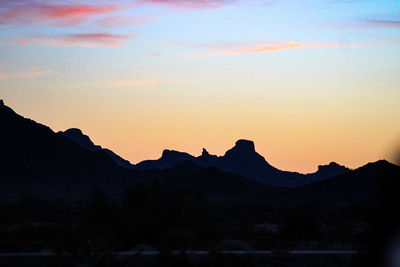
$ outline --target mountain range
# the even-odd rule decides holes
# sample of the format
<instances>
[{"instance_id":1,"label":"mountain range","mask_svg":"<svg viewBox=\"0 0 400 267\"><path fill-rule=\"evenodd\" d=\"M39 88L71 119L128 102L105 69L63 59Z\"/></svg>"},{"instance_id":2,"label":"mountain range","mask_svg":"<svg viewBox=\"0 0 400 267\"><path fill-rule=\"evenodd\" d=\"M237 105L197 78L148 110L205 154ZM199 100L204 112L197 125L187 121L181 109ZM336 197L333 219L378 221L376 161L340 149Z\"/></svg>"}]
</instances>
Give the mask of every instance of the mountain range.
<instances>
[{"instance_id":1,"label":"mountain range","mask_svg":"<svg viewBox=\"0 0 400 267\"><path fill-rule=\"evenodd\" d=\"M205 148L201 155L197 157L193 156L188 153L165 149L159 159L155 160L145 160L135 165L117 155L109 149L104 149L100 146L93 143L88 136L83 134L81 130L73 128L62 132L58 132L59 135L67 137L82 147L92 151L103 151L120 166L131 169L144 170L164 170L175 166L184 161L190 160L197 165L203 167L214 167L218 169L245 177L267 185L289 187L293 188L319 181L321 181L347 172L351 170L332 161L329 165L319 165L316 173L306 174L279 170L268 163L263 156L256 152L254 142L242 139L237 141L234 147L230 149L222 156L210 155Z\"/></svg>"},{"instance_id":2,"label":"mountain range","mask_svg":"<svg viewBox=\"0 0 400 267\"><path fill-rule=\"evenodd\" d=\"M215 167L221 170L242 176L264 184L282 187L289 187L294 188L318 181L324 180L351 170L332 161L329 165L320 165L317 172L309 174L303 174L295 172L283 171L272 166L267 162L263 156L256 152L254 142L242 139L236 142L234 147L230 149L222 156L210 155L205 148L199 157L195 157L187 153L170 150L164 150L161 157L156 160L150 160L142 161L133 167L140 170L157 169L164 169L169 168L185 160L191 160L196 164L203 167Z\"/></svg>"},{"instance_id":3,"label":"mountain range","mask_svg":"<svg viewBox=\"0 0 400 267\"><path fill-rule=\"evenodd\" d=\"M398 173L399 167L386 161L380 161L352 170L334 163L327 165L319 166L317 172L310 174L282 171L270 165L261 155L256 152L254 142L247 140L240 140L222 156L210 155L204 148L201 156L195 157L187 153L170 150L164 150L160 159L143 161L135 165L128 162L109 150L95 144L78 129L70 129L66 131L55 133L48 127L19 115L0 101L0 191L2 198L15 198L26 194L73 199L86 196L95 189L99 189L110 195L117 195L132 184L156 179L166 186L180 186L189 187L216 199L240 199L240 201L309 201L313 200L352 201L352 194L362 199L368 198L374 190L374 186L384 173Z\"/></svg>"}]
</instances>

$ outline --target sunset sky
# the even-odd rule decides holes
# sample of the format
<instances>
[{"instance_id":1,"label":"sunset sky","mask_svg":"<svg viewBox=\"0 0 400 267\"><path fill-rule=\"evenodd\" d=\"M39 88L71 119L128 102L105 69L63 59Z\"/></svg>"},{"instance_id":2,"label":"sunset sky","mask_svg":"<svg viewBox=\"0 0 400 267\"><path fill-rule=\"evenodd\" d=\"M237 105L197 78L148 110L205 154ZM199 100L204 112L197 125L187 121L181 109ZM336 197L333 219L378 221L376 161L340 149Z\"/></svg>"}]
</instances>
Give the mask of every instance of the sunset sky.
<instances>
[{"instance_id":1,"label":"sunset sky","mask_svg":"<svg viewBox=\"0 0 400 267\"><path fill-rule=\"evenodd\" d=\"M254 140L257 150L271 164L280 169L304 172L316 171L318 165L334 161L352 168L383 158L393 161L395 149L400 143L400 1L344 0L293 1L287 0L162 0L78 1L0 0L0 98L18 113L49 126L55 131L78 127L96 143L112 150L133 163L146 159L158 158L164 148L188 152L197 157L204 147L212 154L222 155L239 138Z\"/></svg>"}]
</instances>

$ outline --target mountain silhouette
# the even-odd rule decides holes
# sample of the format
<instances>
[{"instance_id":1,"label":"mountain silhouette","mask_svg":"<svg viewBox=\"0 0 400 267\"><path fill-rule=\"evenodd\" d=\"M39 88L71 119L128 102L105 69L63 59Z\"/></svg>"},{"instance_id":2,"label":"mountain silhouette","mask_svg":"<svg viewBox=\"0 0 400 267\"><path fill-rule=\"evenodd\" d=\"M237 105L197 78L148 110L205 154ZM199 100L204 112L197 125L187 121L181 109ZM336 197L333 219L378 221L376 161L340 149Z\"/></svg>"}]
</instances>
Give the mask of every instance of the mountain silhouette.
<instances>
[{"instance_id":1,"label":"mountain silhouette","mask_svg":"<svg viewBox=\"0 0 400 267\"><path fill-rule=\"evenodd\" d=\"M221 157L215 157L204 155L203 154L195 160L196 163L202 166L211 166L249 178L265 184L276 186L294 186L294 180L297 177L286 179L293 174L289 172L283 172L272 166L259 154L255 150L255 146L253 141L240 139L236 142L234 147L230 149ZM287 174L286 178L281 174Z\"/></svg>"},{"instance_id":2,"label":"mountain silhouette","mask_svg":"<svg viewBox=\"0 0 400 267\"><path fill-rule=\"evenodd\" d=\"M158 180L166 187L177 187L190 188L207 196L221 200L228 200L240 198L244 202L253 200L263 201L274 189L243 177L222 171L215 168L206 168L196 165L189 154L167 150L163 151L162 160L148 162L157 162L162 170L156 169L144 171L134 170L121 167L99 146L94 145L91 140L78 129L70 129L64 132L55 133L48 127L19 115L0 101L0 156L0 192L2 200L19 199L25 196L37 196L50 199L75 200L89 197L92 191L97 189L103 191L109 196L117 196L130 186L139 182ZM173 164L173 168L167 168Z\"/></svg>"},{"instance_id":3,"label":"mountain silhouette","mask_svg":"<svg viewBox=\"0 0 400 267\"><path fill-rule=\"evenodd\" d=\"M159 159L155 160L147 160L140 162L134 166L136 167L134 168L141 170L146 170L159 169L161 170L173 167L182 162L188 160L192 160L196 159L188 153L165 149L162 153L162 155Z\"/></svg>"},{"instance_id":4,"label":"mountain silhouette","mask_svg":"<svg viewBox=\"0 0 400 267\"><path fill-rule=\"evenodd\" d=\"M400 177L400 167L385 160L380 160L373 163L369 163L361 167L354 170L323 181L316 182L296 189L290 193L296 195L297 201L303 202L327 203L325 202L338 203L350 203L371 201L377 199L381 193L381 189L386 190L386 184L394 184L394 181L398 181Z\"/></svg>"},{"instance_id":5,"label":"mountain silhouette","mask_svg":"<svg viewBox=\"0 0 400 267\"><path fill-rule=\"evenodd\" d=\"M48 127L18 115L0 100L0 209L3 228L1 250L5 253L48 250L54 250L73 255L101 254L105 251L123 251L143 243L153 245L159 252L163 249L187 249L214 249L227 240L242 240L258 250L283 249L357 249L361 251L377 251L398 232L397 200L400 172L400 167L383 160L368 164L355 170L350 170L333 162L319 166L317 173L303 174L282 171L269 164L256 150L254 142L241 139L222 156L211 155L204 148L200 157L195 157L187 153L164 149L160 159L141 162L132 169L121 167L107 151L94 143L80 130L75 128L56 133ZM192 245L181 247L176 241L186 236L195 237ZM186 235L170 235L179 230ZM79 260L74 258L68 258L67 264ZM259 264L270 262L269 258ZM303 266L310 266L308 260Z\"/></svg>"},{"instance_id":6,"label":"mountain silhouette","mask_svg":"<svg viewBox=\"0 0 400 267\"><path fill-rule=\"evenodd\" d=\"M208 198L219 201L231 201L243 203L248 202L253 202L258 203L265 202L281 201L281 193L292 189L271 186L259 183L253 180L242 177L242 176L222 171L214 167L200 167L191 160L187 160L179 163L171 168L160 170L151 170L145 171L141 174L144 179L151 180L156 179L167 188L189 188L208 197Z\"/></svg>"},{"instance_id":7,"label":"mountain silhouette","mask_svg":"<svg viewBox=\"0 0 400 267\"><path fill-rule=\"evenodd\" d=\"M60 135L68 138L75 142L82 147L88 150L95 151L103 151L116 163L120 166L126 168L130 169L134 167L134 165L129 162L130 161L124 159L110 150L94 144L88 136L83 134L81 130L76 128L72 128L63 132L61 131L56 133Z\"/></svg>"},{"instance_id":8,"label":"mountain silhouette","mask_svg":"<svg viewBox=\"0 0 400 267\"><path fill-rule=\"evenodd\" d=\"M0 149L1 153L0 164L0 191L3 197L16 197L23 194L29 194L42 195L46 197L62 196L68 198L88 194L94 189L98 188L108 193L116 193L128 184L133 184L136 180L128 170L119 166L102 150L92 151L84 148L67 138L55 133L48 127L19 115L0 101Z\"/></svg>"},{"instance_id":9,"label":"mountain silhouette","mask_svg":"<svg viewBox=\"0 0 400 267\"><path fill-rule=\"evenodd\" d=\"M214 167L224 171L239 175L256 181L264 184L281 187L297 187L314 182L323 180L350 171L345 167L333 162L328 165L320 165L317 172L309 174L301 174L296 172L282 171L270 165L263 156L256 152L254 142L249 140L240 139L235 144L235 146L230 149L222 156L210 155L205 148L199 157L195 157L187 153L175 151L164 150L162 157L156 160L147 160L139 163L134 167L141 170L160 169L164 169L172 167L185 160L191 160L196 164L203 167Z\"/></svg>"},{"instance_id":10,"label":"mountain silhouette","mask_svg":"<svg viewBox=\"0 0 400 267\"><path fill-rule=\"evenodd\" d=\"M96 145L78 129L72 129L56 134L48 127L19 115L0 101L0 178L0 192L3 199L20 197L27 194L51 198L74 199L86 197L95 189L99 189L110 195L117 195L129 186L138 182L158 180L165 186L190 188L214 199L225 200L271 202L342 202L363 201L370 198L387 176L392 177L399 174L399 167L385 161L371 163L352 171L335 163L319 166L318 171L312 174L302 174L282 171L272 166L260 155L256 152L254 142L246 140L239 140L222 156L210 155L204 148L201 156L196 158L187 153L170 150L164 150L160 159L141 162L134 167L138 169L129 169L119 166L101 147ZM296 189L289 189L295 185Z\"/></svg>"},{"instance_id":11,"label":"mountain silhouette","mask_svg":"<svg viewBox=\"0 0 400 267\"><path fill-rule=\"evenodd\" d=\"M191 160L196 164L203 167L214 167L224 171L243 176L268 185L283 187L297 187L318 181L324 180L349 171L349 169L336 163L332 162L328 165L319 165L317 172L305 175L296 172L282 171L270 165L265 158L256 152L254 143L253 141L241 139L236 142L234 147L230 149L222 156L210 155L205 148L199 157L195 157L185 152L165 149L159 159L153 160L144 160L135 165L117 155L110 150L94 144L87 135L84 135L80 129L72 128L62 132L58 132L58 134L68 138L75 142L83 148L93 151L103 151L120 166L128 169L147 170L153 170L157 169L162 170L173 167L184 161Z\"/></svg>"},{"instance_id":12,"label":"mountain silhouette","mask_svg":"<svg viewBox=\"0 0 400 267\"><path fill-rule=\"evenodd\" d=\"M334 162L332 162L327 165L320 165L318 166L318 170L314 173L307 174L307 179L308 183L313 183L318 181L322 181L338 175L346 173L350 171L350 169L344 166L338 164Z\"/></svg>"},{"instance_id":13,"label":"mountain silhouette","mask_svg":"<svg viewBox=\"0 0 400 267\"><path fill-rule=\"evenodd\" d=\"M60 135L68 138L75 142L82 147L88 150L95 151L101 150L102 148L101 146L97 145L94 144L88 136L83 134L81 130L76 128L71 128L63 132L62 130L56 133Z\"/></svg>"}]
</instances>

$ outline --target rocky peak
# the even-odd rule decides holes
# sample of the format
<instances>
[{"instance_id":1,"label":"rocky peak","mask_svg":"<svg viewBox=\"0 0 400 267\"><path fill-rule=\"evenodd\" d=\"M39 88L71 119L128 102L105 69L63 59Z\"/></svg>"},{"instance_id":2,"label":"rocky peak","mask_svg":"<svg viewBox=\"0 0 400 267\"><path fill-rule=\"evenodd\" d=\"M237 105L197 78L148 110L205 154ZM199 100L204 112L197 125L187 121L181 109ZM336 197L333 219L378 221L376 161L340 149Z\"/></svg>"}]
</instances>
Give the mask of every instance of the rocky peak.
<instances>
[{"instance_id":1,"label":"rocky peak","mask_svg":"<svg viewBox=\"0 0 400 267\"><path fill-rule=\"evenodd\" d=\"M234 147L227 151L223 157L227 159L238 161L250 161L255 160L259 162L260 164L264 164L265 159L255 151L255 146L253 141L241 139L236 142Z\"/></svg>"},{"instance_id":2,"label":"rocky peak","mask_svg":"<svg viewBox=\"0 0 400 267\"><path fill-rule=\"evenodd\" d=\"M318 167L318 171L324 171L335 170L348 169L344 166L340 165L335 162L331 162L327 165L319 165Z\"/></svg>"},{"instance_id":3,"label":"rocky peak","mask_svg":"<svg viewBox=\"0 0 400 267\"><path fill-rule=\"evenodd\" d=\"M254 142L250 140L241 139L237 141L236 140L235 146L234 148L240 151L245 152L255 152L255 147Z\"/></svg>"},{"instance_id":4,"label":"rocky peak","mask_svg":"<svg viewBox=\"0 0 400 267\"><path fill-rule=\"evenodd\" d=\"M0 101L0 107L2 110L3 111L9 112L15 114L15 112L9 107L5 105L3 100L1 98Z\"/></svg>"},{"instance_id":5,"label":"rocky peak","mask_svg":"<svg viewBox=\"0 0 400 267\"><path fill-rule=\"evenodd\" d=\"M82 131L80 129L76 128L69 128L71 129L67 129L64 133L70 135L79 136L84 135Z\"/></svg>"},{"instance_id":6,"label":"rocky peak","mask_svg":"<svg viewBox=\"0 0 400 267\"><path fill-rule=\"evenodd\" d=\"M94 144L88 136L84 134L83 133L80 129L76 128L70 128L63 132L61 131L57 133L60 135L66 137L70 139L82 147L86 149L95 151L103 149L101 148L103 147Z\"/></svg>"},{"instance_id":7,"label":"rocky peak","mask_svg":"<svg viewBox=\"0 0 400 267\"><path fill-rule=\"evenodd\" d=\"M188 153L165 149L162 153L162 159L170 159L185 158L189 159L193 156L190 156Z\"/></svg>"},{"instance_id":8,"label":"rocky peak","mask_svg":"<svg viewBox=\"0 0 400 267\"><path fill-rule=\"evenodd\" d=\"M315 174L319 175L330 176L334 176L350 171L347 167L340 165L334 162L332 162L327 165L320 165L318 166L318 170Z\"/></svg>"},{"instance_id":9,"label":"rocky peak","mask_svg":"<svg viewBox=\"0 0 400 267\"><path fill-rule=\"evenodd\" d=\"M205 157L210 156L209 152L204 148L203 148L201 156Z\"/></svg>"}]
</instances>

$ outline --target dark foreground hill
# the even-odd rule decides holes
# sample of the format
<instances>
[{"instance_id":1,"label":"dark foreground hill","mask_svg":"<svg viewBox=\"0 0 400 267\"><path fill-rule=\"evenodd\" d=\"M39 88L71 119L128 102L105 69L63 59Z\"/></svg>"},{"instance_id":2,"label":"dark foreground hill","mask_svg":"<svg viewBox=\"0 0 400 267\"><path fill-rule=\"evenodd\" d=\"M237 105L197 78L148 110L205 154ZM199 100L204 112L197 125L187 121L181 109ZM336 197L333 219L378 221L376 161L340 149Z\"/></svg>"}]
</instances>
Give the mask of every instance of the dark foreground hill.
<instances>
[{"instance_id":1,"label":"dark foreground hill","mask_svg":"<svg viewBox=\"0 0 400 267\"><path fill-rule=\"evenodd\" d=\"M277 187L266 185L250 179L246 179L241 176L221 171L214 167L201 167L195 164L191 161L187 160L171 168L164 170L157 170L145 171L140 174L144 178L140 180L149 180L156 179L166 187L171 188L183 187L190 188L196 191L204 194L213 199L230 200L239 203L311 203L324 205L325 204L353 204L370 203L377 200L383 194L381 190L386 190L388 184L394 183L400 179L400 167L383 160L368 164L359 168L331 178L326 180L317 182L298 188Z\"/></svg>"},{"instance_id":2,"label":"dark foreground hill","mask_svg":"<svg viewBox=\"0 0 400 267\"><path fill-rule=\"evenodd\" d=\"M144 180L156 180L165 187L173 189L180 188L187 188L207 196L209 198L215 200L233 201L239 203L263 203L268 202L281 201L281 193L292 190L288 188L269 186L241 176L226 172L221 171L214 167L201 167L195 164L191 161L187 160L171 168L164 170L155 170L145 171L142 173Z\"/></svg>"},{"instance_id":3,"label":"dark foreground hill","mask_svg":"<svg viewBox=\"0 0 400 267\"><path fill-rule=\"evenodd\" d=\"M361 203L370 202L379 198L388 190L388 184L397 184L400 179L400 167L390 163L385 160L381 160L373 163L370 163L357 169L329 179L304 186L296 189L290 192L290 196L300 202L317 203Z\"/></svg>"},{"instance_id":4,"label":"dark foreground hill","mask_svg":"<svg viewBox=\"0 0 400 267\"><path fill-rule=\"evenodd\" d=\"M99 188L109 193L120 192L125 185L135 183L135 178L130 172L114 163L104 151L91 151L83 148L67 138L56 134L49 128L32 120L24 118L16 113L1 101L0 106L0 149L1 153L0 164L0 189L2 197L16 197L25 193L38 195L76 198L78 196L88 194L95 188Z\"/></svg>"}]
</instances>

